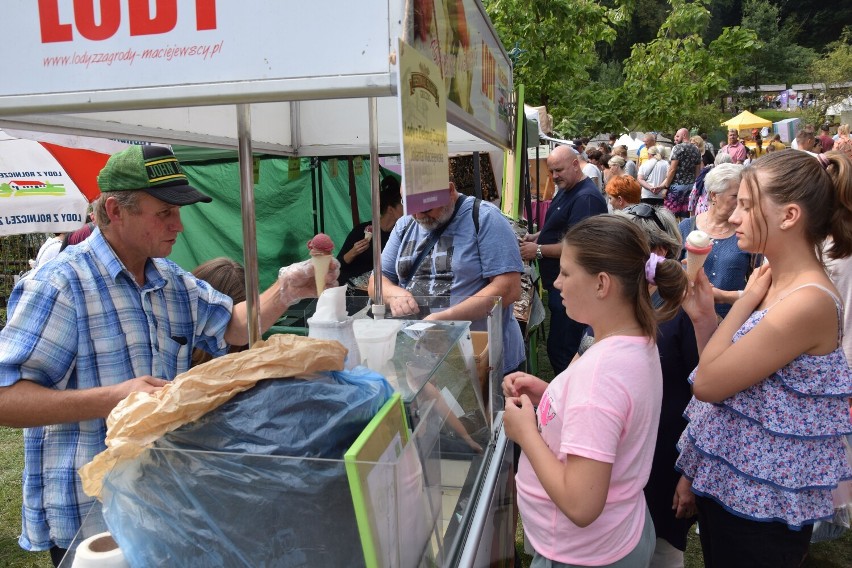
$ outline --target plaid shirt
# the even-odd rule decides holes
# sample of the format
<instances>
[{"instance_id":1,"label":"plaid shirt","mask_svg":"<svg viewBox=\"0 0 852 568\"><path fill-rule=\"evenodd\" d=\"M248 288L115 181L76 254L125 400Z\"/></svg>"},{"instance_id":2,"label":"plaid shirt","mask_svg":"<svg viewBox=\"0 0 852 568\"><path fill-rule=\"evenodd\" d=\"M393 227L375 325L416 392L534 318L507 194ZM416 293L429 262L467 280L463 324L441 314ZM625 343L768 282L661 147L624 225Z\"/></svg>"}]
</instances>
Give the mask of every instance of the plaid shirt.
<instances>
[{"instance_id":1,"label":"plaid shirt","mask_svg":"<svg viewBox=\"0 0 852 568\"><path fill-rule=\"evenodd\" d=\"M21 279L10 296L7 325L0 333L0 387L10 386L20 380L30 380L49 389L85 389L108 386L146 374L169 380L190 368L192 350L197 347L217 355L225 353L224 331L231 318L232 300L165 259L150 259L145 266L145 285L138 286L98 229L84 243L67 249L60 256ZM24 429L25 464L23 474L23 529L18 543L26 550L45 550L53 546L68 548L93 500L83 492L77 470L105 448L105 419Z\"/></svg>"}]
</instances>

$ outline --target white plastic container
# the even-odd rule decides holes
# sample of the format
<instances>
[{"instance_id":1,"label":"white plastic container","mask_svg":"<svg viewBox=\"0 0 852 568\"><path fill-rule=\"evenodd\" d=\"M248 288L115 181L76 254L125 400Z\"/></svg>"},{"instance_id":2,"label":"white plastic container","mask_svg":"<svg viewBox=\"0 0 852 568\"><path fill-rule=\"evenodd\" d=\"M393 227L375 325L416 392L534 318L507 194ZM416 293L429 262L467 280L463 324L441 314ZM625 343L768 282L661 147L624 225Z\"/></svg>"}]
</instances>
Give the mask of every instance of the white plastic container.
<instances>
[{"instance_id":1,"label":"white plastic container","mask_svg":"<svg viewBox=\"0 0 852 568\"><path fill-rule=\"evenodd\" d=\"M361 363L361 356L359 352L359 344L355 339L353 332L353 321L350 317L342 321L325 321L317 320L313 317L307 319L309 331L307 336L319 339L336 340L349 350L344 361L344 368L351 369Z\"/></svg>"},{"instance_id":2,"label":"white plastic container","mask_svg":"<svg viewBox=\"0 0 852 568\"><path fill-rule=\"evenodd\" d=\"M394 355L397 334L403 323L398 320L377 320L365 318L355 320L353 325L354 333L363 363L369 368L381 373L387 363Z\"/></svg>"}]
</instances>

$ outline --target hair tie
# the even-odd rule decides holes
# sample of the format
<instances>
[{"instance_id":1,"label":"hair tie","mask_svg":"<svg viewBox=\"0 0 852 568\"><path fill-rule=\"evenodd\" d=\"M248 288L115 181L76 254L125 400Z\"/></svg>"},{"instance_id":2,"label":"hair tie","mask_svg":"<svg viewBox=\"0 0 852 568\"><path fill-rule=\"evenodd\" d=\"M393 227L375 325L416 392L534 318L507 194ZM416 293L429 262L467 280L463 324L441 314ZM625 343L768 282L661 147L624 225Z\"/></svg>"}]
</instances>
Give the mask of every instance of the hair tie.
<instances>
[{"instance_id":1,"label":"hair tie","mask_svg":"<svg viewBox=\"0 0 852 568\"><path fill-rule=\"evenodd\" d=\"M826 158L824 154L817 154L817 158L821 165L822 165L823 169L827 170L830 164L830 162L827 157Z\"/></svg>"},{"instance_id":2,"label":"hair tie","mask_svg":"<svg viewBox=\"0 0 852 568\"><path fill-rule=\"evenodd\" d=\"M645 273L648 283L654 285L655 283L655 277L657 265L665 261L667 259L663 256L659 256L652 252L649 257L645 264Z\"/></svg>"}]
</instances>

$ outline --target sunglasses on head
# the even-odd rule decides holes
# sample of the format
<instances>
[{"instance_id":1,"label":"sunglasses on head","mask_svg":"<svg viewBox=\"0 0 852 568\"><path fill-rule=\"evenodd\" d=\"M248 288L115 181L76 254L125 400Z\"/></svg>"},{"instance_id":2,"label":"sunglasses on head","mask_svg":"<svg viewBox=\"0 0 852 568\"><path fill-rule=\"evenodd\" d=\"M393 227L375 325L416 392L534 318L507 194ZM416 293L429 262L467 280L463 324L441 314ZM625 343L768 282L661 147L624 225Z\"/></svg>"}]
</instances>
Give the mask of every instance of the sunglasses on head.
<instances>
[{"instance_id":1,"label":"sunglasses on head","mask_svg":"<svg viewBox=\"0 0 852 568\"><path fill-rule=\"evenodd\" d=\"M637 204L631 205L623 209L624 212L643 219L651 219L663 232L667 232L667 231L664 225L657 215L656 210L654 207L646 203L641 203Z\"/></svg>"}]
</instances>

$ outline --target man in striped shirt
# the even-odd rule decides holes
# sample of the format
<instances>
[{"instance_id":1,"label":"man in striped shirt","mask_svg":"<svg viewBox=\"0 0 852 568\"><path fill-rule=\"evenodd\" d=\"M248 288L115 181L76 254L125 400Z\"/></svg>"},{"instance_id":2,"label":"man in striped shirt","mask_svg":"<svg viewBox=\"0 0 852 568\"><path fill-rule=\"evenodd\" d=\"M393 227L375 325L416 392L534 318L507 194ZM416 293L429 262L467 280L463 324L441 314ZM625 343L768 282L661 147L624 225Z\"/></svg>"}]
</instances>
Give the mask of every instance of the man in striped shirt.
<instances>
[{"instance_id":1,"label":"man in striped shirt","mask_svg":"<svg viewBox=\"0 0 852 568\"><path fill-rule=\"evenodd\" d=\"M9 299L7 325L0 333L0 425L24 428L23 523L19 546L32 551L50 550L54 565L58 565L93 501L82 490L77 470L105 448L105 418L116 404L132 392L154 392L190 367L193 349L200 348L216 356L226 353L228 346L248 343L248 317L244 302L234 306L231 299L166 259L182 229L179 207L212 200L191 186L173 153L165 147L136 145L112 156L97 179L102 193L94 205L98 228L82 243L64 250L50 265L35 270L17 284ZM295 300L316 295L312 265L306 261L289 270L260 297L261 328L268 329ZM335 264L326 282L335 280L339 265Z\"/></svg>"}]
</instances>

